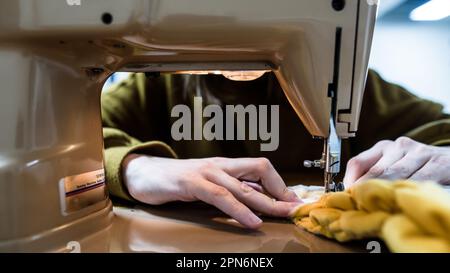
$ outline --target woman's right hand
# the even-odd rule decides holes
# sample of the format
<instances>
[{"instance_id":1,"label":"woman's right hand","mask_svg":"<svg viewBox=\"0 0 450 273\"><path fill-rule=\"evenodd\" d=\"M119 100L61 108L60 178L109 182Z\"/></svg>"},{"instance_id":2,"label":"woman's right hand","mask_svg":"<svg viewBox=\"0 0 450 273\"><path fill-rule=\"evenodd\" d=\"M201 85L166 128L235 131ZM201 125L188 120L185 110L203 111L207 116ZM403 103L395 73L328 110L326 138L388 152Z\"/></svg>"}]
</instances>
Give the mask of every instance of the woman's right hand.
<instances>
[{"instance_id":1,"label":"woman's right hand","mask_svg":"<svg viewBox=\"0 0 450 273\"><path fill-rule=\"evenodd\" d=\"M130 195L137 200L149 204L156 205L174 201L195 201L200 200L215 206L239 222L246 227L255 229L261 227L262 221L252 210L258 211L266 215L278 217L289 217L301 203L295 193L289 190L269 160L262 158L215 158L193 159L172 159L132 154L127 156L123 162L123 176Z\"/></svg>"}]
</instances>

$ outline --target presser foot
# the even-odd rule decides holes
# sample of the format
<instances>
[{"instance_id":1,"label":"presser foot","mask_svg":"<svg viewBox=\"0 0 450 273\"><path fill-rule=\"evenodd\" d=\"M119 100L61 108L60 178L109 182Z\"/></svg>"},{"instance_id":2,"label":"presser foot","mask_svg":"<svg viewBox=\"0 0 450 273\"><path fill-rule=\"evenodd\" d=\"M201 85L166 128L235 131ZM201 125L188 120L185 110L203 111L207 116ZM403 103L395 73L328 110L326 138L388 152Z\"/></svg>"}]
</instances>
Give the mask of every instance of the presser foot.
<instances>
[{"instance_id":1,"label":"presser foot","mask_svg":"<svg viewBox=\"0 0 450 273\"><path fill-rule=\"evenodd\" d=\"M345 190L345 188L343 182L337 182L331 181L333 182L326 183L325 186L325 192L340 192Z\"/></svg>"},{"instance_id":2,"label":"presser foot","mask_svg":"<svg viewBox=\"0 0 450 273\"><path fill-rule=\"evenodd\" d=\"M325 192L337 192L344 191L345 189L343 182L334 182L334 177L335 179L336 174L330 173L326 173L325 176L325 183L324 188L325 186Z\"/></svg>"}]
</instances>

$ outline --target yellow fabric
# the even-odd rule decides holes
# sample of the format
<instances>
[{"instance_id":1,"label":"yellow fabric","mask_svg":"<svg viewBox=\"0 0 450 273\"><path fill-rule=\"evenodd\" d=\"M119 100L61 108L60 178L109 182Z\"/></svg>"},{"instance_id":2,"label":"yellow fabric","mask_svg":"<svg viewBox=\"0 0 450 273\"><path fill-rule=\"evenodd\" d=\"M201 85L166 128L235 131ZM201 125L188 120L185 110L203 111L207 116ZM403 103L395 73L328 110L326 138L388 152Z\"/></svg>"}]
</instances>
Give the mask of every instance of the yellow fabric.
<instances>
[{"instance_id":1,"label":"yellow fabric","mask_svg":"<svg viewBox=\"0 0 450 273\"><path fill-rule=\"evenodd\" d=\"M411 188L403 188L396 191L398 205L406 216L418 224L423 230L432 235L445 238L450 241L450 199L447 193L442 191L436 186L432 184L426 184L421 186L419 190Z\"/></svg>"},{"instance_id":2,"label":"yellow fabric","mask_svg":"<svg viewBox=\"0 0 450 273\"><path fill-rule=\"evenodd\" d=\"M442 253L446 252L450 252L449 242L439 237L437 237L427 234L417 225L405 215L395 215L386 220L382 228L382 236L390 249L395 252L421 252L425 253L434 252L438 252Z\"/></svg>"},{"instance_id":3,"label":"yellow fabric","mask_svg":"<svg viewBox=\"0 0 450 273\"><path fill-rule=\"evenodd\" d=\"M313 233L325 236L341 242L367 238L379 238L385 241L390 250L394 252L450 252L450 195L439 186L433 182L418 183L407 181L397 181L393 182L377 179L373 179L356 185L344 192L324 194L317 202L303 205L297 211L293 219L295 224Z\"/></svg>"}]
</instances>

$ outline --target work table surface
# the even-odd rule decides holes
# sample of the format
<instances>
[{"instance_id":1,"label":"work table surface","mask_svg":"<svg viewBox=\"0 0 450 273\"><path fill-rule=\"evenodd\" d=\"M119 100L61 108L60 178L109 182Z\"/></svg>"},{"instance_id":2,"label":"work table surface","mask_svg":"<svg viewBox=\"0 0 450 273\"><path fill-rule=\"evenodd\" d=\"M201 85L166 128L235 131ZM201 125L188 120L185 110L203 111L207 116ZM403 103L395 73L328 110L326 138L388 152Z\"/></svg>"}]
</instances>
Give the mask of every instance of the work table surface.
<instances>
[{"instance_id":1,"label":"work table surface","mask_svg":"<svg viewBox=\"0 0 450 273\"><path fill-rule=\"evenodd\" d=\"M263 218L264 222L261 228L256 231L245 229L215 208L199 203L191 203L187 204L180 203L157 207L144 207L138 206L134 208L114 207L115 216L111 232L110 252L243 252L367 252L364 242L345 244L339 244L325 238L319 237L302 230L294 225L289 220L279 219Z\"/></svg>"},{"instance_id":2,"label":"work table surface","mask_svg":"<svg viewBox=\"0 0 450 273\"><path fill-rule=\"evenodd\" d=\"M367 242L363 241L343 244L309 233L296 226L288 219L262 217L264 222L260 230L253 230L245 229L235 221L217 209L202 202L196 202L188 203L177 202L158 206L137 205L133 204L115 205L113 210L114 214L113 223L107 231L91 238L85 245L85 251L100 252L204 252L258 253L273 252L370 252L366 248ZM301 177L289 175L283 177L288 185L292 185L300 183L320 185L321 180L316 177ZM307 183L303 181L318 181L315 183Z\"/></svg>"}]
</instances>

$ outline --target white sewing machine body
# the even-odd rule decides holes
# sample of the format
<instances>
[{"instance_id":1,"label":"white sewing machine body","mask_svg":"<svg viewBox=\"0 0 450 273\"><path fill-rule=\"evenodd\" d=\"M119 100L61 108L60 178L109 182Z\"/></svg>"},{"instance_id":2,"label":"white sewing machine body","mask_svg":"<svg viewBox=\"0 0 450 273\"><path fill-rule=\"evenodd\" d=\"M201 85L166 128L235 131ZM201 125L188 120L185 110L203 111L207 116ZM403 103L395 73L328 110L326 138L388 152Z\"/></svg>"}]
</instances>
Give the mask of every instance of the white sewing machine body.
<instances>
[{"instance_id":1,"label":"white sewing machine body","mask_svg":"<svg viewBox=\"0 0 450 273\"><path fill-rule=\"evenodd\" d=\"M52 0L18 0L0 2L0 80L1 84L0 121L2 132L0 136L0 251L51 251L63 249L68 241L86 236L109 226L112 218L111 202L105 193L103 170L103 146L100 104L100 95L103 84L110 74L117 71L173 72L186 71L243 71L270 70L274 72L289 101L312 136L328 139L331 123L339 139L354 136L357 128L365 81L377 6L366 0L339 1L323 0L219 0L108 0L74 1Z\"/></svg>"}]
</instances>

